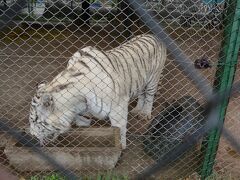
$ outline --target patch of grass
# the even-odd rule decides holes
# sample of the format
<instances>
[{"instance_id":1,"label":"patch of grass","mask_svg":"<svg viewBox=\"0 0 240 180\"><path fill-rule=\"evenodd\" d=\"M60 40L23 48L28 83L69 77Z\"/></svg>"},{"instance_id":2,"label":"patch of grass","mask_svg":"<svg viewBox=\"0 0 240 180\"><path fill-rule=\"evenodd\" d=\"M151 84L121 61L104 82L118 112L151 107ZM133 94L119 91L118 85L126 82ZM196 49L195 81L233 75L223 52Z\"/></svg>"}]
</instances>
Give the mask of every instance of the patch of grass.
<instances>
[{"instance_id":1,"label":"patch of grass","mask_svg":"<svg viewBox=\"0 0 240 180\"><path fill-rule=\"evenodd\" d=\"M111 172L106 172L108 173L98 173L97 175L87 176L79 177L79 180L129 180L128 176L126 175L119 175L115 173ZM30 180L67 180L67 178L60 175L61 174L55 173L54 174L43 176L45 175L39 176L41 175L32 176L31 175Z\"/></svg>"},{"instance_id":2,"label":"patch of grass","mask_svg":"<svg viewBox=\"0 0 240 180\"><path fill-rule=\"evenodd\" d=\"M51 175L45 176L36 176L38 175L30 177L30 180L68 180L64 177L63 177L60 175L56 173Z\"/></svg>"}]
</instances>

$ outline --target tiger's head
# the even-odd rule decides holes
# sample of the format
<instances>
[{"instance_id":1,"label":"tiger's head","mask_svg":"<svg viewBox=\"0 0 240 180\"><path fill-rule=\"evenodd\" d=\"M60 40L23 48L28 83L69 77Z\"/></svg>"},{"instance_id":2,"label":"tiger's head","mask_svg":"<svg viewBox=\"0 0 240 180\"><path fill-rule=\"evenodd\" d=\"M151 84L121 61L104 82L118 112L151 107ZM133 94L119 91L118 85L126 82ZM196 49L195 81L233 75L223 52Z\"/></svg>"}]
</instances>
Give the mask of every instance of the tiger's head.
<instances>
[{"instance_id":1,"label":"tiger's head","mask_svg":"<svg viewBox=\"0 0 240 180\"><path fill-rule=\"evenodd\" d=\"M46 84L45 82L41 82L43 83L38 84L36 93L32 99L31 103L29 119L30 127L30 133L39 139L41 145L45 145L49 142L55 140L60 134L65 132L70 128L71 124L72 123L68 121L68 118L64 117L68 115L60 111L56 105L57 102L53 95L45 90Z\"/></svg>"}]
</instances>

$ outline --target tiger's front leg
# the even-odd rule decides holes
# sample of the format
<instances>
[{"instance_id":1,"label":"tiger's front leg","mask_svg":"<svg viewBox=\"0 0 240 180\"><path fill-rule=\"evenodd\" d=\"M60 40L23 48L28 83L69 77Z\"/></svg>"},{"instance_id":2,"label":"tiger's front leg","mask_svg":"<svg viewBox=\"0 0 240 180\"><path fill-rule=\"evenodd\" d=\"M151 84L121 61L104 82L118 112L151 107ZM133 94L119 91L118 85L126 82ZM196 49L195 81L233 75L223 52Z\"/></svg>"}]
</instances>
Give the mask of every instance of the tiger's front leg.
<instances>
[{"instance_id":1,"label":"tiger's front leg","mask_svg":"<svg viewBox=\"0 0 240 180\"><path fill-rule=\"evenodd\" d=\"M128 106L128 102L123 102L125 103L121 103L118 105L114 105L113 104L112 109L109 115L109 118L113 127L118 127L120 130L120 135L121 139L122 149L126 149L127 144L126 139L127 128L127 124Z\"/></svg>"},{"instance_id":2,"label":"tiger's front leg","mask_svg":"<svg viewBox=\"0 0 240 180\"><path fill-rule=\"evenodd\" d=\"M92 120L86 118L81 115L77 114L79 115L76 115L75 120L75 124L80 127L89 127L91 123Z\"/></svg>"}]
</instances>

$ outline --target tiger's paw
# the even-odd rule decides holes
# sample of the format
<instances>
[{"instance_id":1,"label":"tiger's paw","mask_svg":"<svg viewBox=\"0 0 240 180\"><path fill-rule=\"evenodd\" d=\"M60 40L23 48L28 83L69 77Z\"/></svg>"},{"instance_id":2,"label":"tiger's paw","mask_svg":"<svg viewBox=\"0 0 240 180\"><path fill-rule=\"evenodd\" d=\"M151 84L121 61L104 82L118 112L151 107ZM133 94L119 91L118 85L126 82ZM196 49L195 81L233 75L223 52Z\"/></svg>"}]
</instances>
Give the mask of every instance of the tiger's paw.
<instances>
[{"instance_id":1,"label":"tiger's paw","mask_svg":"<svg viewBox=\"0 0 240 180\"><path fill-rule=\"evenodd\" d=\"M150 120L151 118L151 113L144 112L143 110L133 110L129 112L135 117L139 119L143 119Z\"/></svg>"},{"instance_id":2,"label":"tiger's paw","mask_svg":"<svg viewBox=\"0 0 240 180\"><path fill-rule=\"evenodd\" d=\"M89 127L91 123L91 120L86 118L82 116L77 116L75 119L75 124L80 127Z\"/></svg>"},{"instance_id":3,"label":"tiger's paw","mask_svg":"<svg viewBox=\"0 0 240 180\"><path fill-rule=\"evenodd\" d=\"M143 109L140 109L136 107L134 108L130 111L131 114L136 115L140 114L142 110Z\"/></svg>"},{"instance_id":4,"label":"tiger's paw","mask_svg":"<svg viewBox=\"0 0 240 180\"><path fill-rule=\"evenodd\" d=\"M138 119L142 119L149 120L151 119L151 114L140 113L137 115Z\"/></svg>"}]
</instances>

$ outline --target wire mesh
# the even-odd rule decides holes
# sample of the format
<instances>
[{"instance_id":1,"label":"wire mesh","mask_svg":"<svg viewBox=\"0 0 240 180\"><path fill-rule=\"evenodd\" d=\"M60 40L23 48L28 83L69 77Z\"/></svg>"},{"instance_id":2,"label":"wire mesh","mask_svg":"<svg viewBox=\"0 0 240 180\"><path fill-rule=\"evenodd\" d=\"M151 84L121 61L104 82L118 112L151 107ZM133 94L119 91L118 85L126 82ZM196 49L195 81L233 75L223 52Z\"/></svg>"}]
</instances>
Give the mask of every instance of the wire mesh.
<instances>
[{"instance_id":1,"label":"wire mesh","mask_svg":"<svg viewBox=\"0 0 240 180\"><path fill-rule=\"evenodd\" d=\"M29 128L28 119L31 99L36 92L36 84L44 80L51 82L54 77L65 70L69 60L76 51L88 46L96 47L104 51L112 49L122 44L138 34L150 33L144 22L137 16L135 11L126 0L100 1L79 1L75 0L67 1L29 1L22 13L14 18L10 26L6 27L0 34L0 47L1 67L0 76L0 98L1 102L0 111L2 117L9 120L17 128ZM60 162L69 161L65 168L70 168L73 172L86 175L95 175L99 173L106 173L110 170L114 173L130 176L141 172L152 164L182 141L186 140L188 136L202 126L204 120L201 116L202 110L201 106L205 101L199 91L192 82L171 59L171 54L168 54L159 83L158 91L155 96L152 112L152 119L147 119L138 115L128 114L127 134L127 146L126 150L120 150L119 132L110 130L111 123L107 120L99 120L94 116L87 117L93 120L90 128L72 128L73 136L66 134L58 139L58 144L54 143L47 148L51 153L55 152ZM145 4L159 22L191 60L190 64L195 64L205 78L212 84L214 80L221 46L224 2L208 3L199 0L189 1L182 1L159 0L155 1L145 1ZM191 149L182 157L175 161L162 172L155 176L159 178L174 178L189 177L199 178L196 174L201 167L203 158L200 141L198 146ZM214 169L214 175L238 178L238 154L223 138L220 144ZM18 167L12 167L11 157L6 156L6 147L9 143L9 137L2 133L0 154L1 164L19 176L28 177L39 175L48 175L53 173L54 169L46 170L44 165L38 164L39 170L23 169L27 166L20 158ZM226 118L226 125L237 138L237 103L238 97L233 97L230 102ZM17 154L28 157L33 156L30 152L20 146L13 148L10 155ZM0 1L0 14L4 15L14 2L13 0ZM129 103L129 111L135 107L136 100ZM98 78L104 81L100 71L98 76L94 76L92 81ZM96 54L95 58L102 62L101 54ZM33 167L34 165L25 158L25 163ZM102 88L106 88L111 85L100 83ZM81 168L73 166L75 161ZM14 155L13 161L19 158ZM67 160L69 154L71 154L70 160ZM81 157L76 157L78 152ZM66 96L62 94L60 98Z\"/></svg>"},{"instance_id":2,"label":"wire mesh","mask_svg":"<svg viewBox=\"0 0 240 180\"><path fill-rule=\"evenodd\" d=\"M239 169L238 161L239 155L236 151L227 140L223 137L221 137L215 165L214 169L216 170L215 175L217 177L231 178L234 179L239 178L238 167ZM240 136L238 134L237 128L239 124L238 111L238 106L239 96L232 96L230 100L228 105L227 112L225 119L225 127L227 127L232 133L235 137L236 137ZM234 81L236 82L239 78L239 70L237 69ZM240 139L237 138L238 143ZM239 68L239 65L236 67Z\"/></svg>"}]
</instances>

